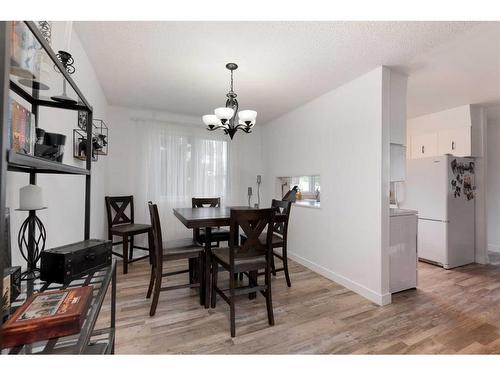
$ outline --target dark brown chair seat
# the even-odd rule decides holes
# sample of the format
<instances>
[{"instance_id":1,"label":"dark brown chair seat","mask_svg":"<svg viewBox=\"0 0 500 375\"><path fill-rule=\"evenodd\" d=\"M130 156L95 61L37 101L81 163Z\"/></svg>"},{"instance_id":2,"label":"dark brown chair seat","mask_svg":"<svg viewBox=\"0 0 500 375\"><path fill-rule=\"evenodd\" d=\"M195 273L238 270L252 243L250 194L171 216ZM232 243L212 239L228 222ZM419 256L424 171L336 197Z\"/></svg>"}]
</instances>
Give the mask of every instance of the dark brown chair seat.
<instances>
[{"instance_id":1,"label":"dark brown chair seat","mask_svg":"<svg viewBox=\"0 0 500 375\"><path fill-rule=\"evenodd\" d=\"M258 268L265 268L267 263L264 255L252 257L238 257L236 253L234 261L235 272L240 272L247 271L249 264L252 271ZM220 248L216 249L213 249L212 254L215 258L227 268L229 268L230 264L230 248ZM266 243L266 238L264 238L263 243ZM260 235L259 238L260 241Z\"/></svg>"},{"instance_id":2,"label":"dark brown chair seat","mask_svg":"<svg viewBox=\"0 0 500 375\"><path fill-rule=\"evenodd\" d=\"M182 259L186 258L188 253L193 253L193 257L197 257L199 252L204 250L199 244L195 242L191 239L183 239L179 240L175 240L171 241L163 242L163 259L174 260L176 255L182 255Z\"/></svg>"},{"instance_id":3,"label":"dark brown chair seat","mask_svg":"<svg viewBox=\"0 0 500 375\"><path fill-rule=\"evenodd\" d=\"M130 234L128 235L135 234L147 233L151 229L151 225L143 224L121 224L123 225L118 225L111 228L110 230L112 234L117 235Z\"/></svg>"}]
</instances>

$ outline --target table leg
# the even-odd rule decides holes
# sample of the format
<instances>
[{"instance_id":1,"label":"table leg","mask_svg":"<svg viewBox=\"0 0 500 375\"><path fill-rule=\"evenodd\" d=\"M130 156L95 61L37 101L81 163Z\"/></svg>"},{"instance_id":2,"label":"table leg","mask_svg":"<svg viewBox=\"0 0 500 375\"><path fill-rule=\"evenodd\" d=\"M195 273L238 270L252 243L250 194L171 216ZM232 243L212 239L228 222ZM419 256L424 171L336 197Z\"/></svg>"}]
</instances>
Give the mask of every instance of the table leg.
<instances>
[{"instance_id":1,"label":"table leg","mask_svg":"<svg viewBox=\"0 0 500 375\"><path fill-rule=\"evenodd\" d=\"M204 274L205 280L205 308L207 309L209 308L211 292L211 264L212 260L211 251L211 227L206 227L205 230L205 260L204 258L205 264L205 270Z\"/></svg>"}]
</instances>

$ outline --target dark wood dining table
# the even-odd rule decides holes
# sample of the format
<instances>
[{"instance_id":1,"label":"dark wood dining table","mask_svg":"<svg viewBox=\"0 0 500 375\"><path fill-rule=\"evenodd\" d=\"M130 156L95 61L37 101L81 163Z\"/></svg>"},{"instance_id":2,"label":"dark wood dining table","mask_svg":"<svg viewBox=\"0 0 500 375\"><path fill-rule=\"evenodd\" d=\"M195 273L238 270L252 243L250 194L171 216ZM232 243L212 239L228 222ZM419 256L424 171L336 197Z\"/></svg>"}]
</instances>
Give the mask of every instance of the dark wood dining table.
<instances>
[{"instance_id":1,"label":"dark wood dining table","mask_svg":"<svg viewBox=\"0 0 500 375\"><path fill-rule=\"evenodd\" d=\"M250 209L245 206L225 206L221 207L180 208L173 208L174 215L189 229L200 228L205 228L205 253L204 276L202 282L201 292L205 303L205 308L209 308L211 285L211 257L212 253L211 246L211 231L213 227L222 227L230 225L230 215L231 209ZM233 234L234 244L239 244L239 227ZM285 219L287 215L276 214L275 220L278 222Z\"/></svg>"}]
</instances>

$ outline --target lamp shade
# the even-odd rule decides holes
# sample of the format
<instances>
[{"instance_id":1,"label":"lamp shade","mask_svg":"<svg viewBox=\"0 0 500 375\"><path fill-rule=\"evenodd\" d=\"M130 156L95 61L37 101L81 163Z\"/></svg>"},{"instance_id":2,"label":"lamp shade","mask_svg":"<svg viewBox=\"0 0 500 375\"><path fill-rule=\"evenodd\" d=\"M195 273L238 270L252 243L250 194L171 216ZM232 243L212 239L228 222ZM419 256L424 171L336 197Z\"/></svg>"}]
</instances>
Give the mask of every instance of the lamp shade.
<instances>
[{"instance_id":1,"label":"lamp shade","mask_svg":"<svg viewBox=\"0 0 500 375\"><path fill-rule=\"evenodd\" d=\"M19 194L20 210L37 210L45 208L43 202L43 197L42 190L39 186L30 184L25 186L20 189Z\"/></svg>"},{"instance_id":2,"label":"lamp shade","mask_svg":"<svg viewBox=\"0 0 500 375\"><path fill-rule=\"evenodd\" d=\"M249 121L251 122L255 122L257 116L257 112L253 110L241 110L243 111L239 111L238 114L239 120L245 122Z\"/></svg>"},{"instance_id":3,"label":"lamp shade","mask_svg":"<svg viewBox=\"0 0 500 375\"><path fill-rule=\"evenodd\" d=\"M206 115L202 116L202 121L203 121L205 125L209 126L211 125L215 126L216 125L220 125L220 122L216 115Z\"/></svg>"},{"instance_id":4,"label":"lamp shade","mask_svg":"<svg viewBox=\"0 0 500 375\"><path fill-rule=\"evenodd\" d=\"M223 107L222 107L215 109L215 111L214 112L216 117L221 120L228 120L232 118L234 114L234 110L231 108Z\"/></svg>"}]
</instances>

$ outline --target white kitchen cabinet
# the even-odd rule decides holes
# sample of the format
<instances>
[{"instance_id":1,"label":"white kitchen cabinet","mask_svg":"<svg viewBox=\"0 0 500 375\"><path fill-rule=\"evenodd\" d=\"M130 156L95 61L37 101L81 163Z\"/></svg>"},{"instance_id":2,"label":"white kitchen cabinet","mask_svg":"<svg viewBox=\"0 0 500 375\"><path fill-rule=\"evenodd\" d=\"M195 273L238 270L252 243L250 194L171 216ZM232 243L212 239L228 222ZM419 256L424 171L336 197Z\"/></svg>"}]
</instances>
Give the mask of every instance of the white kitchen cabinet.
<instances>
[{"instance_id":1,"label":"white kitchen cabinet","mask_svg":"<svg viewBox=\"0 0 500 375\"><path fill-rule=\"evenodd\" d=\"M471 126L465 126L452 129L444 130L438 132L438 155L451 154L455 156L465 157L472 156L471 143Z\"/></svg>"},{"instance_id":2,"label":"white kitchen cabinet","mask_svg":"<svg viewBox=\"0 0 500 375\"><path fill-rule=\"evenodd\" d=\"M411 147L410 158L414 159L435 156L438 154L438 135L437 131L432 133L419 134L411 136Z\"/></svg>"},{"instance_id":3,"label":"white kitchen cabinet","mask_svg":"<svg viewBox=\"0 0 500 375\"><path fill-rule=\"evenodd\" d=\"M392 209L390 219L390 238L389 261L389 288L390 294L417 287L417 211Z\"/></svg>"}]
</instances>

